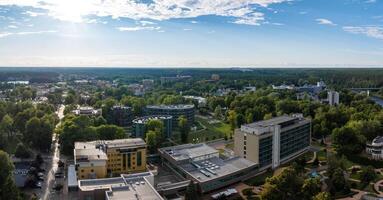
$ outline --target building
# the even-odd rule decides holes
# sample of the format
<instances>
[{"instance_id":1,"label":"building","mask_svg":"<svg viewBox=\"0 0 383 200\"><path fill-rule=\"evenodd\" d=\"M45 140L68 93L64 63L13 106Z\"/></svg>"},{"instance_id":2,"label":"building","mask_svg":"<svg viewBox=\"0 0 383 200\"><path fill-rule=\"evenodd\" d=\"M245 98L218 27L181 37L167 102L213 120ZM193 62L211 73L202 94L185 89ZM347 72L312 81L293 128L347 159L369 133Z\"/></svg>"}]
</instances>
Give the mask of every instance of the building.
<instances>
[{"instance_id":1,"label":"building","mask_svg":"<svg viewBox=\"0 0 383 200\"><path fill-rule=\"evenodd\" d=\"M148 89L152 87L154 84L154 80L152 79L143 79L142 82L142 86L143 84L144 88Z\"/></svg>"},{"instance_id":2,"label":"building","mask_svg":"<svg viewBox=\"0 0 383 200\"><path fill-rule=\"evenodd\" d=\"M285 115L271 119L244 125L242 125L240 129L235 129L234 142L234 148L235 154L259 164L262 169L270 167L275 168L284 163L298 156L308 150L310 146L311 136L311 121L305 118L301 115L295 115L289 116Z\"/></svg>"},{"instance_id":3,"label":"building","mask_svg":"<svg viewBox=\"0 0 383 200\"><path fill-rule=\"evenodd\" d=\"M75 142L74 156L75 164L77 171L77 175L78 179L105 178L109 174L133 173L138 172L146 171L146 143L141 138L136 138L132 139L127 139L111 140L101 141L101 140L89 142Z\"/></svg>"},{"instance_id":4,"label":"building","mask_svg":"<svg viewBox=\"0 0 383 200\"><path fill-rule=\"evenodd\" d=\"M217 81L220 80L220 76L217 74L212 74L211 76L211 80Z\"/></svg>"},{"instance_id":5,"label":"building","mask_svg":"<svg viewBox=\"0 0 383 200\"><path fill-rule=\"evenodd\" d=\"M111 108L112 112L113 120L113 124L118 125L116 126L126 127L131 125L132 123L133 117L132 108L127 106L114 106Z\"/></svg>"},{"instance_id":6,"label":"building","mask_svg":"<svg viewBox=\"0 0 383 200\"><path fill-rule=\"evenodd\" d=\"M164 200L157 192L154 188L154 176L149 172L143 172L145 173L128 174L123 174L119 177L112 178L98 179L79 180L78 183L79 190L78 194L80 200L142 200Z\"/></svg>"},{"instance_id":7,"label":"building","mask_svg":"<svg viewBox=\"0 0 383 200\"><path fill-rule=\"evenodd\" d=\"M190 128L194 123L195 107L193 104L187 105L179 104L181 105L150 105L146 106L145 110L145 114L149 116L152 115L168 115L172 116L172 124L173 128L177 127L178 125L178 121L179 117L184 116L187 118L187 121Z\"/></svg>"},{"instance_id":8,"label":"building","mask_svg":"<svg viewBox=\"0 0 383 200\"><path fill-rule=\"evenodd\" d=\"M129 84L127 87L129 91L134 92L132 93L136 96L143 96L145 94L145 90L144 85L138 84Z\"/></svg>"},{"instance_id":9,"label":"building","mask_svg":"<svg viewBox=\"0 0 383 200\"><path fill-rule=\"evenodd\" d=\"M373 159L379 160L383 159L383 136L376 136L378 137L374 138L372 142L366 144L366 152L371 155Z\"/></svg>"},{"instance_id":10,"label":"building","mask_svg":"<svg viewBox=\"0 0 383 200\"><path fill-rule=\"evenodd\" d=\"M197 184L200 192L204 193L212 191L246 179L250 178L258 172L258 165L251 161L238 157L231 157L226 159L220 158L218 150L205 144L201 143L202 144L187 144L159 149L159 153L163 164L172 170L175 174L184 179L190 180Z\"/></svg>"},{"instance_id":11,"label":"building","mask_svg":"<svg viewBox=\"0 0 383 200\"><path fill-rule=\"evenodd\" d=\"M146 116L138 118L133 120L132 131L132 137L140 138L144 138L147 130L147 126L146 128L147 123L151 120L159 120L163 122L164 126L164 132L167 138L170 138L172 135L172 121L173 117L169 115L156 115L154 116Z\"/></svg>"},{"instance_id":12,"label":"building","mask_svg":"<svg viewBox=\"0 0 383 200\"><path fill-rule=\"evenodd\" d=\"M100 148L96 148L96 146L92 144L80 143L75 143L74 156L75 165L77 168L77 177L80 179L88 179L103 178L107 176L107 161L108 159L106 153Z\"/></svg>"},{"instance_id":13,"label":"building","mask_svg":"<svg viewBox=\"0 0 383 200\"><path fill-rule=\"evenodd\" d=\"M77 109L72 111L75 115L79 115L92 116L98 116L102 115L102 110L100 109L95 109L92 107L80 107L80 105Z\"/></svg>"},{"instance_id":14,"label":"building","mask_svg":"<svg viewBox=\"0 0 383 200\"><path fill-rule=\"evenodd\" d=\"M184 99L190 99L198 102L198 107L205 107L207 104L207 99L203 97L197 96L183 96Z\"/></svg>"},{"instance_id":15,"label":"building","mask_svg":"<svg viewBox=\"0 0 383 200\"><path fill-rule=\"evenodd\" d=\"M328 91L328 99L329 105L339 105L339 93L335 91Z\"/></svg>"},{"instance_id":16,"label":"building","mask_svg":"<svg viewBox=\"0 0 383 200\"><path fill-rule=\"evenodd\" d=\"M160 77L161 84L171 83L173 82L184 81L192 78L192 76L188 75L176 75L178 76L164 77Z\"/></svg>"}]
</instances>

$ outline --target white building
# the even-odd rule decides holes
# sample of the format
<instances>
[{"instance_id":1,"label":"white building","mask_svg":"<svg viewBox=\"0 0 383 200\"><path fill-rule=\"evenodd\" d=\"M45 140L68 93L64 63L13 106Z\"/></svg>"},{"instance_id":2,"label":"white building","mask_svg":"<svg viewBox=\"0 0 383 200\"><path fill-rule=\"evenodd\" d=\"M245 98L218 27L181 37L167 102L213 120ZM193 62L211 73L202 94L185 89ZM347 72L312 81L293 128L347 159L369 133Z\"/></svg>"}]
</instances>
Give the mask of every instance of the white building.
<instances>
[{"instance_id":1,"label":"white building","mask_svg":"<svg viewBox=\"0 0 383 200\"><path fill-rule=\"evenodd\" d=\"M328 94L328 99L329 105L339 105L339 93L335 91L329 91Z\"/></svg>"},{"instance_id":2,"label":"white building","mask_svg":"<svg viewBox=\"0 0 383 200\"><path fill-rule=\"evenodd\" d=\"M378 136L370 143L366 144L366 152L371 155L373 159L377 159L378 160L383 159L383 136Z\"/></svg>"}]
</instances>

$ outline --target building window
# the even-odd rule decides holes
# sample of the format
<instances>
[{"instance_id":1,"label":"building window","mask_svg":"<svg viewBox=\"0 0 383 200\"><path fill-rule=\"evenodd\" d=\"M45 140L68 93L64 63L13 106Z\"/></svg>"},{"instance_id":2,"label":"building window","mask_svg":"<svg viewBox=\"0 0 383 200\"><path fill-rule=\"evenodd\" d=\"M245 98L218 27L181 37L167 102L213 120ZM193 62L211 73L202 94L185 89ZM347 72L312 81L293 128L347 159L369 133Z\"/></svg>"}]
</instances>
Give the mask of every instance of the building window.
<instances>
[{"instance_id":1,"label":"building window","mask_svg":"<svg viewBox=\"0 0 383 200\"><path fill-rule=\"evenodd\" d=\"M82 172L84 172L83 168L81 171Z\"/></svg>"},{"instance_id":2,"label":"building window","mask_svg":"<svg viewBox=\"0 0 383 200\"><path fill-rule=\"evenodd\" d=\"M94 172L93 168L92 170L91 168L91 172Z\"/></svg>"},{"instance_id":3,"label":"building window","mask_svg":"<svg viewBox=\"0 0 383 200\"><path fill-rule=\"evenodd\" d=\"M128 161L128 168L131 168L131 154L130 153L126 155L128 155L128 159L127 157Z\"/></svg>"},{"instance_id":4,"label":"building window","mask_svg":"<svg viewBox=\"0 0 383 200\"><path fill-rule=\"evenodd\" d=\"M142 165L142 152L140 151L141 152L137 152L137 165L140 166Z\"/></svg>"},{"instance_id":5,"label":"building window","mask_svg":"<svg viewBox=\"0 0 383 200\"><path fill-rule=\"evenodd\" d=\"M126 169L126 156L128 155L124 154L123 155L123 169Z\"/></svg>"}]
</instances>

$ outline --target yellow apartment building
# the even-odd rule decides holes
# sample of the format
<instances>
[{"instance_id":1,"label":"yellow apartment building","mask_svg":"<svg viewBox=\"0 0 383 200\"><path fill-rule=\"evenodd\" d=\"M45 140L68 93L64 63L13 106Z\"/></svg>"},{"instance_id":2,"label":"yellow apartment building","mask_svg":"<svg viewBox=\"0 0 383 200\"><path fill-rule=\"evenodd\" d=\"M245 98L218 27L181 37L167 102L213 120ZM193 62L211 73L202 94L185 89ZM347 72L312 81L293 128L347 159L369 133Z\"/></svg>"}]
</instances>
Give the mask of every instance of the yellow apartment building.
<instances>
[{"instance_id":1,"label":"yellow apartment building","mask_svg":"<svg viewBox=\"0 0 383 200\"><path fill-rule=\"evenodd\" d=\"M85 179L104 178L110 175L117 176L121 174L126 174L146 171L146 143L140 138L134 138L132 139L125 139L102 141L80 142L75 142L74 157L78 180L79 179Z\"/></svg>"}]
</instances>

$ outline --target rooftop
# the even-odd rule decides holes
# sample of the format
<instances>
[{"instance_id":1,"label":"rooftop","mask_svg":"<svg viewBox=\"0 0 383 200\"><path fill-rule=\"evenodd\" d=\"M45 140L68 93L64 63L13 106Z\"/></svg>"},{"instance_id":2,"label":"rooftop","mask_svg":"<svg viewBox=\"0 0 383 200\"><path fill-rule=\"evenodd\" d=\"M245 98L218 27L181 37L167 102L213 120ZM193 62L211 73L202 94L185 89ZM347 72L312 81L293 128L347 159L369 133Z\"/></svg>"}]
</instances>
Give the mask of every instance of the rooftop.
<instances>
[{"instance_id":1,"label":"rooftop","mask_svg":"<svg viewBox=\"0 0 383 200\"><path fill-rule=\"evenodd\" d=\"M277 117L267 120L260 121L248 124L245 124L241 126L241 131L248 133L256 134L258 135L272 131L272 127L277 126L275 125L280 125L282 129L286 128L287 127L293 127L293 124L294 125L304 124L310 121L306 119L304 119L302 114L294 114L290 116L289 115L285 115Z\"/></svg>"},{"instance_id":2,"label":"rooftop","mask_svg":"<svg viewBox=\"0 0 383 200\"><path fill-rule=\"evenodd\" d=\"M226 159L220 158L217 150L205 144L187 144L178 146L162 148L160 150L161 153L166 155L175 161L181 169L200 182L204 182L208 181L228 175L242 170L251 167L255 167L257 164L251 161L238 157L233 157Z\"/></svg>"},{"instance_id":3,"label":"rooftop","mask_svg":"<svg viewBox=\"0 0 383 200\"><path fill-rule=\"evenodd\" d=\"M177 105L149 105L145 107L148 108L163 109L185 109L194 108L194 105L190 104L179 104Z\"/></svg>"},{"instance_id":4,"label":"rooftop","mask_svg":"<svg viewBox=\"0 0 383 200\"><path fill-rule=\"evenodd\" d=\"M168 115L152 115L150 116L146 116L137 118L133 120L133 123L144 124L146 124L148 121L153 120L159 120L172 119L172 116Z\"/></svg>"},{"instance_id":5,"label":"rooftop","mask_svg":"<svg viewBox=\"0 0 383 200\"><path fill-rule=\"evenodd\" d=\"M267 120L265 120L248 124L245 125L243 125L251 128L266 127L277 125L294 120L296 119L296 118L289 116L286 115L277 117Z\"/></svg>"},{"instance_id":6,"label":"rooftop","mask_svg":"<svg viewBox=\"0 0 383 200\"><path fill-rule=\"evenodd\" d=\"M106 198L109 200L127 199L136 200L161 200L163 199L157 192L153 187L153 175L149 172L143 172L145 173L129 174L122 174L121 177L100 179L96 179L80 180L78 185L81 191L90 191L103 189L106 190Z\"/></svg>"},{"instance_id":7,"label":"rooftop","mask_svg":"<svg viewBox=\"0 0 383 200\"><path fill-rule=\"evenodd\" d=\"M106 148L121 148L142 147L146 147L146 143L140 138L129 138L129 139L107 140L99 140L87 142L75 142L75 146L74 153L75 159L79 161L82 159L89 160L107 160L107 156L105 152Z\"/></svg>"},{"instance_id":8,"label":"rooftop","mask_svg":"<svg viewBox=\"0 0 383 200\"><path fill-rule=\"evenodd\" d=\"M127 147L133 147L146 146L146 144L144 140L140 138L130 138L126 139L110 140L103 141L105 145L107 145L108 148Z\"/></svg>"},{"instance_id":9,"label":"rooftop","mask_svg":"<svg viewBox=\"0 0 383 200\"><path fill-rule=\"evenodd\" d=\"M203 143L199 144L187 144L176 146L161 148L160 150L167 154L168 155L173 159L177 161L185 160L189 159L193 159L213 154L219 154L218 150L215 149Z\"/></svg>"}]
</instances>

